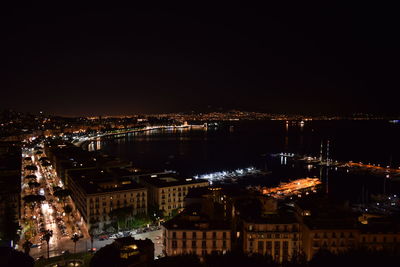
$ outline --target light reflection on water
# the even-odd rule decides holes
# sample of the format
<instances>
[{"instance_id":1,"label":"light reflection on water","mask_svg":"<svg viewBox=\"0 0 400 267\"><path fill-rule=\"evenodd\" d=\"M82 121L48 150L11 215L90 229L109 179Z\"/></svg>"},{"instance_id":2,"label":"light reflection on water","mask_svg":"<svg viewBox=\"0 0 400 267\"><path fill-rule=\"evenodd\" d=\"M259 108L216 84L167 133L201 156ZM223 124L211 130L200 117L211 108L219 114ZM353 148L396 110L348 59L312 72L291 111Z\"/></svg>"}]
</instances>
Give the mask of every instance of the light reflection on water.
<instances>
[{"instance_id":1,"label":"light reflection on water","mask_svg":"<svg viewBox=\"0 0 400 267\"><path fill-rule=\"evenodd\" d=\"M387 122L363 121L318 121L306 122L302 125L287 124L283 121L249 122L227 123L217 129L184 129L174 130L168 129L129 134L117 139L105 139L88 147L89 151L101 149L110 154L121 158L125 158L135 163L137 167L156 170L173 169L184 175L191 176L203 173L210 173L225 170L230 170L252 166L263 169L266 163L265 154L284 152L303 154L318 157L320 153L321 141L325 142L330 139L330 157L341 161L370 162L387 165L390 158L394 166L400 165L400 142L398 136L400 136L400 127ZM284 159L277 159L277 163L268 157L268 168L274 172L268 180L288 179L314 173L319 177L319 168L311 168L306 165L300 167ZM366 183L368 179L354 178L354 185L345 178L346 171L338 171L330 176L330 182L340 181L337 190L360 191L358 187ZM380 190L375 180L371 184ZM348 184L344 189L343 182ZM334 184L331 191L335 191Z\"/></svg>"}]
</instances>

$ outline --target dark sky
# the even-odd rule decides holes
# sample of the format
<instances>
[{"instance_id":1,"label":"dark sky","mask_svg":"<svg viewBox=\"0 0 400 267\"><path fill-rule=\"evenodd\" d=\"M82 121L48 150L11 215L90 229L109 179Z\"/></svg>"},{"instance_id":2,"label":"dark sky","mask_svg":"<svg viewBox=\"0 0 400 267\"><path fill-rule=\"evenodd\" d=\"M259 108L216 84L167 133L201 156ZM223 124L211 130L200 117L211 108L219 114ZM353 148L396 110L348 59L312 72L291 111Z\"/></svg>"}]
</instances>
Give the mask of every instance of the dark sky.
<instances>
[{"instance_id":1,"label":"dark sky","mask_svg":"<svg viewBox=\"0 0 400 267\"><path fill-rule=\"evenodd\" d=\"M22 111L42 111L63 115L105 115L223 109L237 108L247 110L299 113L362 112L399 113L394 91L399 89L398 16L393 6L369 6L365 3L350 5L326 4L306 4L302 2L258 6L233 3L206 5L199 1L189 1L192 5L160 6L154 1L151 6L120 6L76 5L66 1L62 1L62 6L41 5L1 8L1 51L0 108L11 108Z\"/></svg>"}]
</instances>

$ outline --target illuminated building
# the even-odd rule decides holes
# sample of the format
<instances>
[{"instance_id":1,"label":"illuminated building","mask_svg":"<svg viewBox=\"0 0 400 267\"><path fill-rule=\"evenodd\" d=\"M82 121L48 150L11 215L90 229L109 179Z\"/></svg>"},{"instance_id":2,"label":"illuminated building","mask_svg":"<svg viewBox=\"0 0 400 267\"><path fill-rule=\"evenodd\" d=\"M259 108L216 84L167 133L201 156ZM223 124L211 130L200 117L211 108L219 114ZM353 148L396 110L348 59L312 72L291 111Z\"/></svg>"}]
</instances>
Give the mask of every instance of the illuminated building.
<instances>
[{"instance_id":1,"label":"illuminated building","mask_svg":"<svg viewBox=\"0 0 400 267\"><path fill-rule=\"evenodd\" d=\"M164 212L165 215L171 215L174 210L178 211L184 208L184 199L191 188L205 187L209 185L208 181L202 179L184 178L175 177L172 173L157 173L153 174L143 175L139 176L139 182L148 188L149 200L149 204L157 207Z\"/></svg>"},{"instance_id":2,"label":"illuminated building","mask_svg":"<svg viewBox=\"0 0 400 267\"><path fill-rule=\"evenodd\" d=\"M270 198L260 197L259 202L261 205L261 210L258 214L249 216L244 215L242 220L243 224L243 250L245 253L267 255L271 256L275 261L280 262L290 260L293 256L297 256L301 251L301 238L300 225L293 213L288 210L278 210L277 201Z\"/></svg>"},{"instance_id":3,"label":"illuminated building","mask_svg":"<svg viewBox=\"0 0 400 267\"><path fill-rule=\"evenodd\" d=\"M231 230L230 223L226 221L214 218L197 207L195 208L191 207L185 209L182 213L178 215L164 224L164 242L166 255L170 256L186 254L195 254L201 257L210 254L223 254L231 250Z\"/></svg>"},{"instance_id":4,"label":"illuminated building","mask_svg":"<svg viewBox=\"0 0 400 267\"><path fill-rule=\"evenodd\" d=\"M332 202L331 200L325 197L318 197L306 199L298 201L296 205L296 210L299 220L301 221L302 241L303 252L308 260L312 259L313 255L321 249L328 250L333 253L340 253L352 248L356 248L358 244L359 234L359 223L356 215L348 206Z\"/></svg>"},{"instance_id":5,"label":"illuminated building","mask_svg":"<svg viewBox=\"0 0 400 267\"><path fill-rule=\"evenodd\" d=\"M154 243L150 239L140 240L136 240L132 237L124 237L115 240L113 244L120 252L120 258L125 260L127 266L146 266L154 260Z\"/></svg>"},{"instance_id":6,"label":"illuminated building","mask_svg":"<svg viewBox=\"0 0 400 267\"><path fill-rule=\"evenodd\" d=\"M130 208L132 216L142 213L147 213L147 189L134 181L128 177L117 176L115 173L98 169L91 170L72 170L67 173L67 177L69 181L69 187L72 192L72 197L83 218L87 223L94 224L98 224L99 228L111 220L110 214L113 210L121 208Z\"/></svg>"},{"instance_id":7,"label":"illuminated building","mask_svg":"<svg viewBox=\"0 0 400 267\"><path fill-rule=\"evenodd\" d=\"M154 243L150 239L138 240L134 238L129 236L129 237L118 238L112 243L103 247L95 253L92 259L91 258L90 266L112 266L135 267L144 267L153 266L152 264L154 260Z\"/></svg>"},{"instance_id":8,"label":"illuminated building","mask_svg":"<svg viewBox=\"0 0 400 267\"><path fill-rule=\"evenodd\" d=\"M67 173L72 170L83 170L100 168L104 169L108 169L118 167L130 167L132 163L124 161L107 156L107 157L95 152L91 152L87 151L68 142L61 141L59 142L52 142L44 147L45 152L50 161L55 168L58 175L64 182L68 186L69 181L66 176Z\"/></svg>"},{"instance_id":9,"label":"illuminated building","mask_svg":"<svg viewBox=\"0 0 400 267\"><path fill-rule=\"evenodd\" d=\"M379 218L370 218L366 224L360 225L359 241L359 246L371 250L386 250L384 249L400 251L400 225L398 219L381 217Z\"/></svg>"}]
</instances>

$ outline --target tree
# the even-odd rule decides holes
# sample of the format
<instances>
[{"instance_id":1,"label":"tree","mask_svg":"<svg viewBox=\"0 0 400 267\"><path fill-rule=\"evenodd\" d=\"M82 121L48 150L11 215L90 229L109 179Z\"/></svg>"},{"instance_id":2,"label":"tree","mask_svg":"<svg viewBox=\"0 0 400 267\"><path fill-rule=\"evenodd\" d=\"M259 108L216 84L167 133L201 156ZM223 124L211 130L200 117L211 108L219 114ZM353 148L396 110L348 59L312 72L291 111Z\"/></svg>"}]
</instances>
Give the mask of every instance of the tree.
<instances>
[{"instance_id":1,"label":"tree","mask_svg":"<svg viewBox=\"0 0 400 267\"><path fill-rule=\"evenodd\" d=\"M66 198L71 195L71 191L67 189L60 189L62 190L55 191L53 194L54 196L59 198L59 200L63 202L65 206L65 198Z\"/></svg>"},{"instance_id":2,"label":"tree","mask_svg":"<svg viewBox=\"0 0 400 267\"><path fill-rule=\"evenodd\" d=\"M32 174L25 176L25 179L33 180L36 181L37 177L36 175Z\"/></svg>"},{"instance_id":3,"label":"tree","mask_svg":"<svg viewBox=\"0 0 400 267\"><path fill-rule=\"evenodd\" d=\"M24 252L28 255L29 255L31 247L33 244L29 241L31 240L26 240L23 244Z\"/></svg>"},{"instance_id":4,"label":"tree","mask_svg":"<svg viewBox=\"0 0 400 267\"><path fill-rule=\"evenodd\" d=\"M80 239L79 235L76 233L74 233L72 237L71 236L71 240L74 242L74 255L76 252L76 244Z\"/></svg>"},{"instance_id":5,"label":"tree","mask_svg":"<svg viewBox=\"0 0 400 267\"><path fill-rule=\"evenodd\" d=\"M51 166L51 163L47 161L43 161L42 164L43 167L46 167Z\"/></svg>"},{"instance_id":6,"label":"tree","mask_svg":"<svg viewBox=\"0 0 400 267\"><path fill-rule=\"evenodd\" d=\"M64 208L64 212L67 214L68 222L70 220L69 215L70 217L70 214L73 210L71 206L70 205L66 205Z\"/></svg>"},{"instance_id":7,"label":"tree","mask_svg":"<svg viewBox=\"0 0 400 267\"><path fill-rule=\"evenodd\" d=\"M58 186L53 186L53 192L55 192L61 190L62 190L62 188Z\"/></svg>"},{"instance_id":8,"label":"tree","mask_svg":"<svg viewBox=\"0 0 400 267\"><path fill-rule=\"evenodd\" d=\"M49 258L49 242L51 238L53 235L53 231L51 230L47 230L45 234L44 234L42 238L45 242L46 240L47 246L47 258Z\"/></svg>"},{"instance_id":9,"label":"tree","mask_svg":"<svg viewBox=\"0 0 400 267\"><path fill-rule=\"evenodd\" d=\"M23 197L23 199L26 205L27 204L31 204L31 208L33 209L33 208L36 204L41 202L45 200L46 198L44 196L40 195L27 195Z\"/></svg>"},{"instance_id":10,"label":"tree","mask_svg":"<svg viewBox=\"0 0 400 267\"><path fill-rule=\"evenodd\" d=\"M162 219L164 218L164 212L161 210L160 210L158 205L150 205L149 207L149 211L148 211L150 219L154 222L158 222Z\"/></svg>"},{"instance_id":11,"label":"tree","mask_svg":"<svg viewBox=\"0 0 400 267\"><path fill-rule=\"evenodd\" d=\"M29 165L24 168L27 170L32 171L36 171L37 169L38 168L34 165Z\"/></svg>"},{"instance_id":12,"label":"tree","mask_svg":"<svg viewBox=\"0 0 400 267\"><path fill-rule=\"evenodd\" d=\"M49 161L49 158L47 157L41 157L39 160L40 162Z\"/></svg>"},{"instance_id":13,"label":"tree","mask_svg":"<svg viewBox=\"0 0 400 267\"><path fill-rule=\"evenodd\" d=\"M118 208L113 210L110 212L110 216L116 220L117 224L118 232L120 228L120 226L124 226L126 229L126 223L128 218L132 216L133 212L133 208L132 206L128 206L126 207Z\"/></svg>"},{"instance_id":14,"label":"tree","mask_svg":"<svg viewBox=\"0 0 400 267\"><path fill-rule=\"evenodd\" d=\"M90 227L88 231L89 235L90 235L91 249L92 251L93 249L94 233L95 233L97 229L97 227L93 225L90 225Z\"/></svg>"},{"instance_id":15,"label":"tree","mask_svg":"<svg viewBox=\"0 0 400 267\"><path fill-rule=\"evenodd\" d=\"M32 192L33 194L33 189L36 188L40 187L40 183L39 183L35 181L30 181L29 180L28 185Z\"/></svg>"},{"instance_id":16,"label":"tree","mask_svg":"<svg viewBox=\"0 0 400 267\"><path fill-rule=\"evenodd\" d=\"M135 228L139 228L144 226L150 223L151 221L149 217L145 214L136 214L132 219L130 225L130 227Z\"/></svg>"}]
</instances>

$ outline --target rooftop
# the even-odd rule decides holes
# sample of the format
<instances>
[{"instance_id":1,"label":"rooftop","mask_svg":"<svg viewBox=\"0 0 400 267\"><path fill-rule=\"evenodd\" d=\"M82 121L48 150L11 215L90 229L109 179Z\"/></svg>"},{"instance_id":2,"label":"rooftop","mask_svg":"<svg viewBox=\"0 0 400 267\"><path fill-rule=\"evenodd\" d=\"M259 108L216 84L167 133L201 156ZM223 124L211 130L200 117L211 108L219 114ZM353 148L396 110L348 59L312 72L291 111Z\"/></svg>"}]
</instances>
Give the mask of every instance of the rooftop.
<instances>
[{"instance_id":1,"label":"rooftop","mask_svg":"<svg viewBox=\"0 0 400 267\"><path fill-rule=\"evenodd\" d=\"M183 185L187 185L203 183L208 183L208 181L203 179L185 178L178 177L175 175L171 173L160 173L158 174L152 174L142 175L140 176L140 180L145 183L161 188L162 187L167 187Z\"/></svg>"},{"instance_id":2,"label":"rooftop","mask_svg":"<svg viewBox=\"0 0 400 267\"><path fill-rule=\"evenodd\" d=\"M91 169L89 170L73 170L69 172L70 178L80 185L87 194L94 194L119 191L137 189L144 189L144 187L138 184L131 179L124 177L119 176L112 172L100 169Z\"/></svg>"},{"instance_id":3,"label":"rooftop","mask_svg":"<svg viewBox=\"0 0 400 267\"><path fill-rule=\"evenodd\" d=\"M185 212L185 211L165 223L164 222L163 226L168 229L193 230L227 230L231 229L230 223L228 221L218 220L212 220L206 215L201 213L193 212Z\"/></svg>"}]
</instances>

